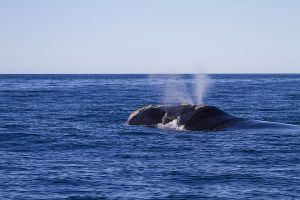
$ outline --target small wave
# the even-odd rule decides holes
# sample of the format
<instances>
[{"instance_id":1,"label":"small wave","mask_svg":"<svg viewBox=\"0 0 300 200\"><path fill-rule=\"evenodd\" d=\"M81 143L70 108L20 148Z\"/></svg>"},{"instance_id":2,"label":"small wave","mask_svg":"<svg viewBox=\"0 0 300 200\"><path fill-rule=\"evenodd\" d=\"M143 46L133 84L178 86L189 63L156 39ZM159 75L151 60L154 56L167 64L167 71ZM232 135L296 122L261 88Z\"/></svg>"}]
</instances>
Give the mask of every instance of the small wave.
<instances>
[{"instance_id":1,"label":"small wave","mask_svg":"<svg viewBox=\"0 0 300 200\"><path fill-rule=\"evenodd\" d=\"M157 127L161 129L174 130L185 130L184 127L184 125L178 126L178 119L174 119L174 120L166 124L159 123L158 122Z\"/></svg>"}]
</instances>

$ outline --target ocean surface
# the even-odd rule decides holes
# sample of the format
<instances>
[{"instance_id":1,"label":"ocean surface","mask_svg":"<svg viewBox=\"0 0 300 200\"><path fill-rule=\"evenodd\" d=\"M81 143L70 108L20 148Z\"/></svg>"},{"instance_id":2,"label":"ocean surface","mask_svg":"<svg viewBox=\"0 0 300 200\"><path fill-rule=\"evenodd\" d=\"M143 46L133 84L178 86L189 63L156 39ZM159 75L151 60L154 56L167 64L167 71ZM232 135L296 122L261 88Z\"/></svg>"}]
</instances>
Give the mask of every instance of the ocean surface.
<instances>
[{"instance_id":1,"label":"ocean surface","mask_svg":"<svg viewBox=\"0 0 300 200\"><path fill-rule=\"evenodd\" d=\"M139 75L0 75L0 199L28 199L32 200L53 199L72 199L76 200L91 199L270 199L300 199L300 129L235 129L212 132L202 132L154 128L126 125L126 121L131 112L144 105L165 103L166 75L157 76ZM300 126L300 75L278 75L267 74L263 75L210 75L211 83L203 99L204 104L214 105L230 113L243 118L291 124ZM175 81L185 84L190 91L195 81L191 75L183 75Z\"/></svg>"}]
</instances>

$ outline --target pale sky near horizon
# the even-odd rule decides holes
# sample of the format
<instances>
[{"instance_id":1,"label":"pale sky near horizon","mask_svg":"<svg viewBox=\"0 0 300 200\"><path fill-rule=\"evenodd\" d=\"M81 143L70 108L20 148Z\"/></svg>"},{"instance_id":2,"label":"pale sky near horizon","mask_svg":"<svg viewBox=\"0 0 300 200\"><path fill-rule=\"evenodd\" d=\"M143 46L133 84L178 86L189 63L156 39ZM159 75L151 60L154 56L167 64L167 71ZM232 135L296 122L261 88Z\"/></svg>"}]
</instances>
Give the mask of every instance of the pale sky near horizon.
<instances>
[{"instance_id":1,"label":"pale sky near horizon","mask_svg":"<svg viewBox=\"0 0 300 200\"><path fill-rule=\"evenodd\" d=\"M300 0L295 0L204 0L80 0L0 0L0 73L168 73L300 73Z\"/></svg>"}]
</instances>

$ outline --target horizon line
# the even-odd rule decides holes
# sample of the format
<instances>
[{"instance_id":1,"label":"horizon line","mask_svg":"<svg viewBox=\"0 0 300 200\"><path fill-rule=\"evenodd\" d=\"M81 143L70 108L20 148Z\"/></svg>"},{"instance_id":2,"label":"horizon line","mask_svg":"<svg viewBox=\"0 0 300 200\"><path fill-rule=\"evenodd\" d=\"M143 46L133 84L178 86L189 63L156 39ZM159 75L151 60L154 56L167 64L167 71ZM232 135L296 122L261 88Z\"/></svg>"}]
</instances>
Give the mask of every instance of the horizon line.
<instances>
[{"instance_id":1,"label":"horizon line","mask_svg":"<svg viewBox=\"0 0 300 200\"><path fill-rule=\"evenodd\" d=\"M300 75L300 72L256 72L244 72L242 73L0 73L0 75L191 75L198 74L217 75L261 75L268 75L266 74L273 75Z\"/></svg>"}]
</instances>

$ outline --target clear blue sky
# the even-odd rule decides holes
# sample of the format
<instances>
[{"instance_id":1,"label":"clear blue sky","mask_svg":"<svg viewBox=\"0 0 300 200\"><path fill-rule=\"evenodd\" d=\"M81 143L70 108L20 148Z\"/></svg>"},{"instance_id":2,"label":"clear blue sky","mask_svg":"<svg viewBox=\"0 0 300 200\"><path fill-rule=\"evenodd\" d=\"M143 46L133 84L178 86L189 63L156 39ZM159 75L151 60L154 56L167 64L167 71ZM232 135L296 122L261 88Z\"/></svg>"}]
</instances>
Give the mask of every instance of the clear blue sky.
<instances>
[{"instance_id":1,"label":"clear blue sky","mask_svg":"<svg viewBox=\"0 0 300 200\"><path fill-rule=\"evenodd\" d=\"M0 0L0 73L195 73L199 72L214 73L259 73L263 72L276 73L300 73L300 0L295 0Z\"/></svg>"}]
</instances>

